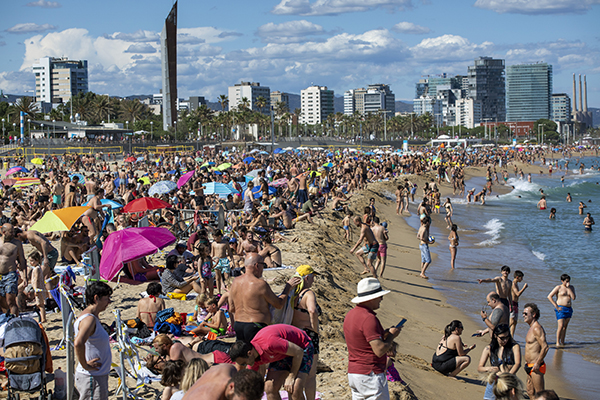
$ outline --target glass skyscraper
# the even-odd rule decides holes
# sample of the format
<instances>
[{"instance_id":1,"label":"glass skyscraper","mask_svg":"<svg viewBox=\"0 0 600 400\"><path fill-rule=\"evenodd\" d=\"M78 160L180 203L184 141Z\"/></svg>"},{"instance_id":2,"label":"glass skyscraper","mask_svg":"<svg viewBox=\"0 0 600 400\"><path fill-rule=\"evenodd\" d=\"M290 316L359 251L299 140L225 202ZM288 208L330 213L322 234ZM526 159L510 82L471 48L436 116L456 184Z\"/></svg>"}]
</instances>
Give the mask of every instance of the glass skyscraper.
<instances>
[{"instance_id":1,"label":"glass skyscraper","mask_svg":"<svg viewBox=\"0 0 600 400\"><path fill-rule=\"evenodd\" d=\"M535 121L539 119L550 119L552 112L552 65L545 63L536 63L532 64L513 65L507 67L506 80L507 121Z\"/></svg>"}]
</instances>

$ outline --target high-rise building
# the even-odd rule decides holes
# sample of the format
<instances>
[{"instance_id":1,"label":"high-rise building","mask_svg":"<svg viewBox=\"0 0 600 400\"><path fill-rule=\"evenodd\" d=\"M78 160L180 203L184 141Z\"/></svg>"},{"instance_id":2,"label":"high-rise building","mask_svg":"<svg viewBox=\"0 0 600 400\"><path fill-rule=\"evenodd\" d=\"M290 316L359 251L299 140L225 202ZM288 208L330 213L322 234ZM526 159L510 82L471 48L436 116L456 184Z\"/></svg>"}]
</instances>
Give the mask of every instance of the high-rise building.
<instances>
[{"instance_id":1,"label":"high-rise building","mask_svg":"<svg viewBox=\"0 0 600 400\"><path fill-rule=\"evenodd\" d=\"M328 90L326 86L320 86L314 85L302 90L301 91L301 123L310 125L319 124L325 121L328 115L334 113L334 90Z\"/></svg>"},{"instance_id":2,"label":"high-rise building","mask_svg":"<svg viewBox=\"0 0 600 400\"><path fill-rule=\"evenodd\" d=\"M344 92L344 114L350 115L356 112L362 115L369 113L377 113L384 109L389 118L393 117L395 113L395 96L387 84L371 84L366 88L360 88Z\"/></svg>"},{"instance_id":3,"label":"high-rise building","mask_svg":"<svg viewBox=\"0 0 600 400\"><path fill-rule=\"evenodd\" d=\"M506 73L506 98L507 110L506 121L535 121L539 119L549 119L551 115L552 83L552 65L545 63L536 63L532 64L524 64L507 66Z\"/></svg>"},{"instance_id":4,"label":"high-rise building","mask_svg":"<svg viewBox=\"0 0 600 400\"><path fill-rule=\"evenodd\" d=\"M557 94L552 94L551 103L551 119L555 122L570 122L572 113L571 110L571 102L570 98L567 94L563 93Z\"/></svg>"},{"instance_id":5,"label":"high-rise building","mask_svg":"<svg viewBox=\"0 0 600 400\"><path fill-rule=\"evenodd\" d=\"M474 65L468 67L468 96L481 103L481 120L489 120L505 121L506 116L505 93L505 64L504 60L487 57L480 57L474 60ZM475 121L476 124L482 121Z\"/></svg>"},{"instance_id":6,"label":"high-rise building","mask_svg":"<svg viewBox=\"0 0 600 400\"><path fill-rule=\"evenodd\" d=\"M160 36L161 48L162 95L163 95L162 103L163 115L163 130L176 125L177 117L177 48L176 44L177 28L177 2L176 0L170 12L165 20L164 26Z\"/></svg>"},{"instance_id":7,"label":"high-rise building","mask_svg":"<svg viewBox=\"0 0 600 400\"><path fill-rule=\"evenodd\" d=\"M247 99L251 110L260 112L266 115L270 115L271 101L271 95L270 88L265 86L260 86L260 82L246 82L242 81L240 84L236 84L228 88L229 108L231 110L238 108L243 98ZM257 105L257 99L262 96L265 100L265 107L259 108Z\"/></svg>"},{"instance_id":8,"label":"high-rise building","mask_svg":"<svg viewBox=\"0 0 600 400\"><path fill-rule=\"evenodd\" d=\"M476 121L481 121L481 103L470 98L457 99L454 106L455 112L455 125L458 126L459 125L471 129L476 126Z\"/></svg>"},{"instance_id":9,"label":"high-rise building","mask_svg":"<svg viewBox=\"0 0 600 400\"><path fill-rule=\"evenodd\" d=\"M84 93L88 92L88 64L86 60L70 60L67 58L57 58L45 57L40 59L39 64L33 64L33 70L36 80L36 101L48 103L67 103L72 97L79 93Z\"/></svg>"},{"instance_id":10,"label":"high-rise building","mask_svg":"<svg viewBox=\"0 0 600 400\"><path fill-rule=\"evenodd\" d=\"M270 93L270 104L274 107L275 107L277 103L284 103L288 111L292 112L294 110L290 110L289 94L287 93L282 92L278 91L274 91Z\"/></svg>"},{"instance_id":11,"label":"high-rise building","mask_svg":"<svg viewBox=\"0 0 600 400\"><path fill-rule=\"evenodd\" d=\"M395 96L388 86L390 85L382 84L370 84L364 96L363 114L373 113L377 113L383 110L387 115L388 118L394 117L395 111Z\"/></svg>"},{"instance_id":12,"label":"high-rise building","mask_svg":"<svg viewBox=\"0 0 600 400\"><path fill-rule=\"evenodd\" d=\"M413 110L416 115L421 115L429 113L434 117L434 123L436 123L436 117L438 120L441 114L442 108L442 100L437 97L427 96L421 96L420 98L414 99L413 104Z\"/></svg>"}]
</instances>

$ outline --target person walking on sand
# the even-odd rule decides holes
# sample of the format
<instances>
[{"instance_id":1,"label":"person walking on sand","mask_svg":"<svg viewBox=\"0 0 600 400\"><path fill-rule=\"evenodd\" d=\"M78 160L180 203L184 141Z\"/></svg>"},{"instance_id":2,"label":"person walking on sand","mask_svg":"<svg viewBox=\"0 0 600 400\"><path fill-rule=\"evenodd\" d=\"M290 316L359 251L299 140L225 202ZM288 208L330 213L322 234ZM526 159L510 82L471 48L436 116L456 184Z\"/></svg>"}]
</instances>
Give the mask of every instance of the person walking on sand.
<instances>
[{"instance_id":1,"label":"person walking on sand","mask_svg":"<svg viewBox=\"0 0 600 400\"><path fill-rule=\"evenodd\" d=\"M401 328L394 327L384 330L374 311L380 308L382 297L391 291L383 290L379 281L374 278L364 278L357 284L357 296L351 300L356 306L346 314L343 326L344 334L348 350L348 378L353 400L374 399L390 399L386 376L387 354L395 354L396 345L393 340L399 335Z\"/></svg>"},{"instance_id":2,"label":"person walking on sand","mask_svg":"<svg viewBox=\"0 0 600 400\"><path fill-rule=\"evenodd\" d=\"M544 360L549 348L546 339L545 330L538 321L540 316L540 311L536 304L532 303L527 303L524 308L523 315L524 320L530 327L526 335L525 358L525 364L524 369L527 374L527 391L529 398L533 398L537 392L544 390L544 375L546 371L546 365Z\"/></svg>"},{"instance_id":3,"label":"person walking on sand","mask_svg":"<svg viewBox=\"0 0 600 400\"><path fill-rule=\"evenodd\" d=\"M350 251L350 254L355 254L364 267L364 269L361 275L366 274L370 272L374 278L377 278L377 274L373 264L373 262L376 258L379 250L379 245L370 227L367 223L362 222L361 217L357 216L353 218L357 227L360 227L360 236L357 242ZM364 245L354 253L357 248L364 243ZM366 258L366 263L364 259L364 258Z\"/></svg>"},{"instance_id":4,"label":"person walking on sand","mask_svg":"<svg viewBox=\"0 0 600 400\"><path fill-rule=\"evenodd\" d=\"M511 288L512 297L510 311L510 329L512 337L515 331L519 316L519 308L518 303L519 299L523 292L527 289L528 285L526 282L520 290L518 285L523 279L524 275L522 271L516 270L514 274L513 282Z\"/></svg>"},{"instance_id":5,"label":"person walking on sand","mask_svg":"<svg viewBox=\"0 0 600 400\"><path fill-rule=\"evenodd\" d=\"M451 256L451 269L455 269L455 263L457 252L457 248L459 244L459 237L457 233L457 226L456 224L452 224L451 229L451 231L448 237L449 243L449 248Z\"/></svg>"},{"instance_id":6,"label":"person walking on sand","mask_svg":"<svg viewBox=\"0 0 600 400\"><path fill-rule=\"evenodd\" d=\"M389 238L387 228L387 222L382 222L380 225L378 216L373 218L374 225L371 228L372 231L376 240L379 244L379 249L377 255L377 262L375 266L375 271L378 271L379 277L383 279L383 274L386 266L387 256L387 241Z\"/></svg>"},{"instance_id":7,"label":"person walking on sand","mask_svg":"<svg viewBox=\"0 0 600 400\"><path fill-rule=\"evenodd\" d=\"M431 257L429 249L429 244L433 243L433 241L430 241L429 231L430 217L421 214L421 224L419 229L417 233L417 238L421 241L419 246L421 253L421 268L420 277L424 279L429 279L425 274L425 273L431 262Z\"/></svg>"},{"instance_id":8,"label":"person walking on sand","mask_svg":"<svg viewBox=\"0 0 600 400\"><path fill-rule=\"evenodd\" d=\"M554 307L558 324L556 335L556 346L561 347L565 345L565 339L567 328L573 313L572 302L576 299L575 288L570 283L570 276L564 273L561 277L561 285L556 286L549 294L547 297ZM554 301L554 296L556 296L556 301Z\"/></svg>"}]
</instances>

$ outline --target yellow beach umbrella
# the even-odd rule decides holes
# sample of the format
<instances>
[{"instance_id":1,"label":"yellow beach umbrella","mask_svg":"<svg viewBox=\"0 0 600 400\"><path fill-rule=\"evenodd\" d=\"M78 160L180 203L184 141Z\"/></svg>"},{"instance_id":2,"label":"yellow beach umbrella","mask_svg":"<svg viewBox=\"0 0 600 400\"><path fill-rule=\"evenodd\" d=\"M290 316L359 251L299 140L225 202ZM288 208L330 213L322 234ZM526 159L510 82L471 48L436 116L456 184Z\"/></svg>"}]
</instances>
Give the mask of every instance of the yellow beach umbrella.
<instances>
[{"instance_id":1,"label":"yellow beach umbrella","mask_svg":"<svg viewBox=\"0 0 600 400\"><path fill-rule=\"evenodd\" d=\"M223 171L231 167L233 165L230 163L223 163L216 167L215 170L222 171Z\"/></svg>"},{"instance_id":2,"label":"yellow beach umbrella","mask_svg":"<svg viewBox=\"0 0 600 400\"><path fill-rule=\"evenodd\" d=\"M16 181L13 186L15 188L25 187L34 185L38 185L41 183L39 178L27 177L25 178L17 178Z\"/></svg>"},{"instance_id":3,"label":"yellow beach umbrella","mask_svg":"<svg viewBox=\"0 0 600 400\"><path fill-rule=\"evenodd\" d=\"M41 165L44 163L44 160L40 158L33 158L31 161L32 164Z\"/></svg>"},{"instance_id":4,"label":"yellow beach umbrella","mask_svg":"<svg viewBox=\"0 0 600 400\"><path fill-rule=\"evenodd\" d=\"M61 231L69 231L73 225L89 207L87 206L78 206L74 207L70 207L46 212L42 218L33 225L30 229L35 230L41 233L47 233Z\"/></svg>"},{"instance_id":5,"label":"yellow beach umbrella","mask_svg":"<svg viewBox=\"0 0 600 400\"><path fill-rule=\"evenodd\" d=\"M148 177L144 176L146 177L142 177L138 180L141 180L144 184L148 185L150 184L150 180L149 177Z\"/></svg>"}]
</instances>

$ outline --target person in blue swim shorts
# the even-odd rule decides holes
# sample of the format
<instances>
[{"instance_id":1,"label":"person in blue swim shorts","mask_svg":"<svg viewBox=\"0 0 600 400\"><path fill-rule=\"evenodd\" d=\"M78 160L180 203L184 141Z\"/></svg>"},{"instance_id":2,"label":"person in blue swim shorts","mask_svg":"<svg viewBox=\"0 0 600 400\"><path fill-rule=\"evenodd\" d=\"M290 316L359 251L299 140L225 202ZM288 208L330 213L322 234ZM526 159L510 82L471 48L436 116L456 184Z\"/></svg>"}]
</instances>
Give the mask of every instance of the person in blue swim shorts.
<instances>
[{"instance_id":1,"label":"person in blue swim shorts","mask_svg":"<svg viewBox=\"0 0 600 400\"><path fill-rule=\"evenodd\" d=\"M556 286L550 293L548 296L549 301L554 305L558 326L556 336L556 346L560 347L564 346L567 327L573 314L572 303L576 298L575 289L570 283L570 276L564 273L561 277L561 285ZM553 299L556 295L556 301Z\"/></svg>"}]
</instances>

